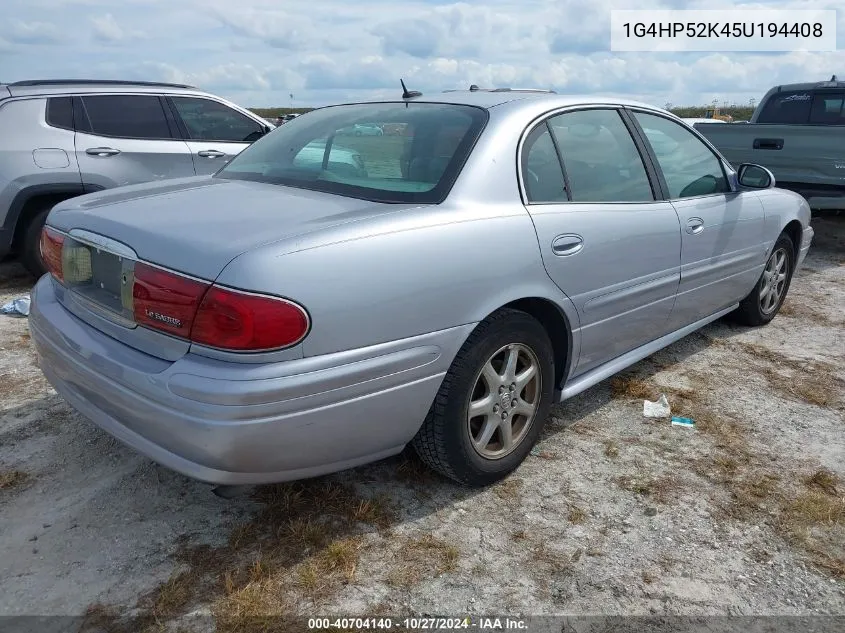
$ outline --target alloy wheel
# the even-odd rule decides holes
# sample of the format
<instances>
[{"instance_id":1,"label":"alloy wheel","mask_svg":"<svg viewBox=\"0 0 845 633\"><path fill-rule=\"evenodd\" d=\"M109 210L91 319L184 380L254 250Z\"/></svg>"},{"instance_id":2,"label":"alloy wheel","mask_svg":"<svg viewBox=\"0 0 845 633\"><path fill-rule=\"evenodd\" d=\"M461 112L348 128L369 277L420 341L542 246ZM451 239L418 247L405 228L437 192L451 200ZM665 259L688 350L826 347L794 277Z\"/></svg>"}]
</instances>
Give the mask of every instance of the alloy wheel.
<instances>
[{"instance_id":1,"label":"alloy wheel","mask_svg":"<svg viewBox=\"0 0 845 633\"><path fill-rule=\"evenodd\" d=\"M537 356L529 347L521 344L509 344L498 349L485 363L477 376L467 409L467 428L472 445L477 453L487 459L500 459L511 453L523 441L535 419L542 393L542 374Z\"/></svg>"}]
</instances>

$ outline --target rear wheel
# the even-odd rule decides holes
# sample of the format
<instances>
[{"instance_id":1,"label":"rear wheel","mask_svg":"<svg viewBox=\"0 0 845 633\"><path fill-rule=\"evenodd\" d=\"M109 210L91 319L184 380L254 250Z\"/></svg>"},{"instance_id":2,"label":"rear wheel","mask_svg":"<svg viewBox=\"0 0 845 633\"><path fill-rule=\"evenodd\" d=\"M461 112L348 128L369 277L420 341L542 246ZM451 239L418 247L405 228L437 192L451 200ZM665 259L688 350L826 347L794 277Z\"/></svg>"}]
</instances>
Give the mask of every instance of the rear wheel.
<instances>
[{"instance_id":1,"label":"rear wheel","mask_svg":"<svg viewBox=\"0 0 845 633\"><path fill-rule=\"evenodd\" d=\"M786 234L781 234L774 246L761 276L751 293L742 301L736 311L732 315L733 319L739 323L750 326L758 326L767 324L775 317L787 295L794 269L795 259L794 243Z\"/></svg>"},{"instance_id":2,"label":"rear wheel","mask_svg":"<svg viewBox=\"0 0 845 633\"><path fill-rule=\"evenodd\" d=\"M21 262L30 273L36 277L40 277L47 271L40 253L40 240L41 232L48 214L51 208L44 208L33 215L25 228L22 236L20 256Z\"/></svg>"},{"instance_id":3,"label":"rear wheel","mask_svg":"<svg viewBox=\"0 0 845 633\"><path fill-rule=\"evenodd\" d=\"M527 313L504 308L484 320L467 339L446 375L425 422L413 441L415 450L426 464L455 481L473 486L483 486L499 480L515 469L525 458L539 437L550 407L554 388L554 366L551 341L542 325Z\"/></svg>"}]
</instances>

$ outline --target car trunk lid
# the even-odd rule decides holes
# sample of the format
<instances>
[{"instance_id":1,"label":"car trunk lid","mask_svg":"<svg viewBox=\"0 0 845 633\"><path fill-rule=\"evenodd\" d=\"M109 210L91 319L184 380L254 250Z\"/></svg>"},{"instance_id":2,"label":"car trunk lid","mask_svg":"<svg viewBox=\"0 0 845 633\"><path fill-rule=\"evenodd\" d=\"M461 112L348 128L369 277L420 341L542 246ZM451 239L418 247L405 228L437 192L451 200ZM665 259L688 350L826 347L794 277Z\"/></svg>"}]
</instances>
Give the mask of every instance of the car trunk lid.
<instances>
[{"instance_id":1,"label":"car trunk lid","mask_svg":"<svg viewBox=\"0 0 845 633\"><path fill-rule=\"evenodd\" d=\"M259 183L216 179L188 179L154 186L137 186L86 196L60 204L49 216L45 236L54 235L62 244L52 251L42 241L42 253L54 253L52 270L59 269L64 292L59 293L61 302L91 325L113 336L113 325L123 326L120 340L148 353L172 360L188 349L187 342L180 353L171 342L163 339L158 347L153 339L171 334L188 339L191 307L170 303L168 311L144 310L143 318L157 321L164 335L138 326L137 273L143 269L149 277L151 267L178 274L185 284L211 284L230 261L245 251L280 240L293 238L333 226L396 210L395 206Z\"/></svg>"},{"instance_id":2,"label":"car trunk lid","mask_svg":"<svg viewBox=\"0 0 845 633\"><path fill-rule=\"evenodd\" d=\"M213 280L227 263L243 252L268 243L310 233L331 226L395 210L391 205L262 183L211 178L191 179L168 183L128 187L81 197L61 204L49 217L48 225L65 232L78 229L112 239L131 248L139 259L206 280Z\"/></svg>"}]
</instances>

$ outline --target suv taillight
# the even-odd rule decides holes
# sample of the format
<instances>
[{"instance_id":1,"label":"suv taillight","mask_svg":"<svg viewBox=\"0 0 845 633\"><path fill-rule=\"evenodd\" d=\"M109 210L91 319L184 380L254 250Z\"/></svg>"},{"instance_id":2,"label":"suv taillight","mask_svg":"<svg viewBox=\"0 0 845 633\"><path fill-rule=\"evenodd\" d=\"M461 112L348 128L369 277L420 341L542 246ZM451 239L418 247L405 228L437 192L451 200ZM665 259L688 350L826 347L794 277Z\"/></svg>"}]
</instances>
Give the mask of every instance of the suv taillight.
<instances>
[{"instance_id":1,"label":"suv taillight","mask_svg":"<svg viewBox=\"0 0 845 633\"><path fill-rule=\"evenodd\" d=\"M232 351L258 351L285 348L300 342L308 333L309 319L304 309L293 302L281 298L229 289L191 279L138 262L135 267L135 280L133 288L134 318L139 324L190 340L195 343Z\"/></svg>"},{"instance_id":2,"label":"suv taillight","mask_svg":"<svg viewBox=\"0 0 845 633\"><path fill-rule=\"evenodd\" d=\"M45 225L42 230L40 241L40 251L46 270L60 281L63 281L62 251L65 239L63 235Z\"/></svg>"}]
</instances>

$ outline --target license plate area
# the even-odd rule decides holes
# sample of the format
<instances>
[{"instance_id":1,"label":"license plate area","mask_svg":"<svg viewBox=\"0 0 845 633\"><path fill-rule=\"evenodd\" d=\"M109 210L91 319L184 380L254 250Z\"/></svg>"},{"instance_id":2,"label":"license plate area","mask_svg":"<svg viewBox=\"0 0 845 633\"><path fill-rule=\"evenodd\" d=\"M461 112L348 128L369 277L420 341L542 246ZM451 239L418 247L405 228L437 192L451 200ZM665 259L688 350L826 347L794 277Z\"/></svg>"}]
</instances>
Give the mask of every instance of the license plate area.
<instances>
[{"instance_id":1,"label":"license plate area","mask_svg":"<svg viewBox=\"0 0 845 633\"><path fill-rule=\"evenodd\" d=\"M135 260L112 252L103 248L69 237L65 241L62 251L62 266L65 285L88 306L100 312L104 311L124 322L134 322L132 288L133 290Z\"/></svg>"}]
</instances>

